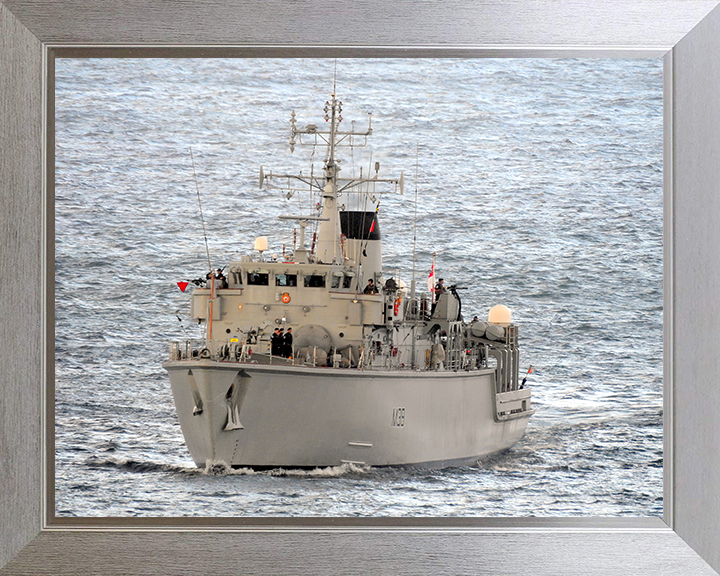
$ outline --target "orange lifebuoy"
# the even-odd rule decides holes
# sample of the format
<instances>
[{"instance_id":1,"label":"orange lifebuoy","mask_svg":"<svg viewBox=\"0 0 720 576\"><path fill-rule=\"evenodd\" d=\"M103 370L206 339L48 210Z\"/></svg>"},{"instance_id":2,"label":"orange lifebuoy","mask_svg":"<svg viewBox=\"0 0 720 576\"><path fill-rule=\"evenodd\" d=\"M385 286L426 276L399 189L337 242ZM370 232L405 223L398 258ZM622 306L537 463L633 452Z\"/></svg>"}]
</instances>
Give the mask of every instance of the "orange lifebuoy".
<instances>
[{"instance_id":1,"label":"orange lifebuoy","mask_svg":"<svg viewBox=\"0 0 720 576\"><path fill-rule=\"evenodd\" d=\"M283 303L288 303L292 300L288 292L283 293L283 294L281 299Z\"/></svg>"}]
</instances>

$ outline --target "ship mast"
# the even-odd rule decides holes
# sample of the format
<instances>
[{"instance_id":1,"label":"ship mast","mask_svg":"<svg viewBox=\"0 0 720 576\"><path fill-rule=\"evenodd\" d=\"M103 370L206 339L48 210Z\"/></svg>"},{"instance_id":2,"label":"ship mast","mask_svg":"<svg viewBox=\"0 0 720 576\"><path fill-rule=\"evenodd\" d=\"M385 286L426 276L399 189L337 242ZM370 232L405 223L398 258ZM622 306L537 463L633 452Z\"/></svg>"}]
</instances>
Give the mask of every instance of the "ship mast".
<instances>
[{"instance_id":1,"label":"ship mast","mask_svg":"<svg viewBox=\"0 0 720 576\"><path fill-rule=\"evenodd\" d=\"M328 219L321 222L318 232L316 254L318 261L326 263L342 262L342 255L340 243L341 230L337 205L337 198L338 188L337 179L340 168L335 161L335 150L338 127L342 119L342 102L337 101L334 89L330 100L326 102L324 109L326 122L330 123L328 155L324 168L325 184L323 191L323 206L322 215Z\"/></svg>"},{"instance_id":2,"label":"ship mast","mask_svg":"<svg viewBox=\"0 0 720 576\"><path fill-rule=\"evenodd\" d=\"M367 139L372 133L372 117L370 113L367 128L364 132L355 131L354 126L347 132L339 129L342 119L342 101L337 100L334 87L330 98L324 105L324 118L329 126L327 130L321 130L316 124L309 124L302 128L297 127L296 113L292 110L290 121L291 126L290 149L293 153L296 144L315 146L325 144L328 148L322 177L282 174L265 173L261 166L260 173L260 189L265 182L281 178L287 180L288 199L297 188L289 183L294 180L304 183L322 194L322 217L294 216L284 216L283 219L294 219L300 221L316 220L320 221L314 254L315 261L327 264L343 262L340 218L338 204L338 196L342 193L366 193L368 189L363 189L363 184L380 182L394 184L395 190L402 194L404 185L404 177L383 179L378 177L379 164L376 162L376 173L370 178L358 177L342 178L338 175L341 169L335 156L338 146L361 147L367 145Z\"/></svg>"}]
</instances>

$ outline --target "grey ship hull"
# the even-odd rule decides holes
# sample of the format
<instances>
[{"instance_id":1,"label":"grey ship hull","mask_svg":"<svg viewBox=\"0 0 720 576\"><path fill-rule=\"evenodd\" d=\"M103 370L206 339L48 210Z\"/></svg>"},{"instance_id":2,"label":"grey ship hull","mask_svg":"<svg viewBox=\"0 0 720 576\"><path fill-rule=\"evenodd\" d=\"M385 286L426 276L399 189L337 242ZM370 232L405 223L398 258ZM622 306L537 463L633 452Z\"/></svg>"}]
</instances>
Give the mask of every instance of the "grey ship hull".
<instances>
[{"instance_id":1,"label":"grey ship hull","mask_svg":"<svg viewBox=\"0 0 720 576\"><path fill-rule=\"evenodd\" d=\"M321 368L213 361L169 361L163 365L169 374L179 420L189 450L196 465L203 468L209 462L223 462L234 467L268 468L327 467L349 462L373 466L403 466L441 467L474 463L479 459L511 447L523 436L533 410L515 411L499 416L494 370L418 372L398 370L390 371ZM526 396L529 409L529 390L519 390L511 400L517 405Z\"/></svg>"}]
</instances>

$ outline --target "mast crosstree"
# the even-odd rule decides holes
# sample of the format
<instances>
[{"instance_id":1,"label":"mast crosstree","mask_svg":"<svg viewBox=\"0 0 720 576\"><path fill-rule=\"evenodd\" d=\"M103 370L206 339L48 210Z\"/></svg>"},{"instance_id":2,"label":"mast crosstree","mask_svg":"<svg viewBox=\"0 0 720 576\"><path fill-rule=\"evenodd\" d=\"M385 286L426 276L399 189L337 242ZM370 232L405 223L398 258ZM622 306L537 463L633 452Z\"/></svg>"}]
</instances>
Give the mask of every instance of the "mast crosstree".
<instances>
[{"instance_id":1,"label":"mast crosstree","mask_svg":"<svg viewBox=\"0 0 720 576\"><path fill-rule=\"evenodd\" d=\"M321 193L323 198L320 207L321 219L304 216L285 216L284 219L292 219L307 224L311 219L320 221L315 250L315 256L318 262L327 263L337 263L342 262L341 230L338 201L339 195L343 193L367 193L371 184L384 183L394 185L393 192L403 194L404 186L404 172L397 178L379 178L380 163L376 161L374 176L363 178L362 171L358 177L341 178L339 174L341 170L340 161L336 159L336 147L365 147L368 138L372 133L372 114L368 112L368 123L366 131L356 131L353 127L348 131L339 130L342 119L342 101L338 100L333 92L323 108L327 129L322 130L315 124L308 124L303 128L298 128L295 110L291 112L290 122L291 126L290 149L292 153L296 145L311 146L325 145L329 153L324 163L322 176L316 177L311 174L310 178L300 174L283 174L265 173L261 166L259 179L260 189L266 182L269 188L280 188L287 191L288 198L301 188L292 185L293 181L300 182ZM286 180L286 186L274 186L272 180Z\"/></svg>"}]
</instances>

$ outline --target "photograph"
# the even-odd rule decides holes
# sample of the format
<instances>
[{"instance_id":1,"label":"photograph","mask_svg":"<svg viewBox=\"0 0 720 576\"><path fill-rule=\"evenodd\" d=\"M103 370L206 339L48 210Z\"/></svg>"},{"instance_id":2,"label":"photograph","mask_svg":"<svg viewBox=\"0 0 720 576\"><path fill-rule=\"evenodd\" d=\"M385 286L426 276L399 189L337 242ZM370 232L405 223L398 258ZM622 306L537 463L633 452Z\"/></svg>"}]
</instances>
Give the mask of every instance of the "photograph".
<instances>
[{"instance_id":1,"label":"photograph","mask_svg":"<svg viewBox=\"0 0 720 576\"><path fill-rule=\"evenodd\" d=\"M661 59L361 58L66 58L55 60L55 435L54 504L56 517L663 517L663 64Z\"/></svg>"}]
</instances>

